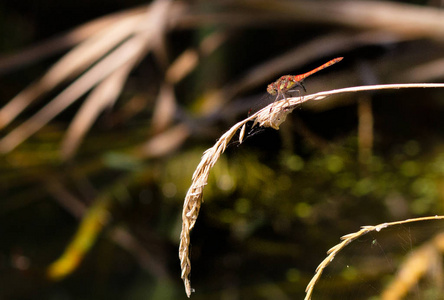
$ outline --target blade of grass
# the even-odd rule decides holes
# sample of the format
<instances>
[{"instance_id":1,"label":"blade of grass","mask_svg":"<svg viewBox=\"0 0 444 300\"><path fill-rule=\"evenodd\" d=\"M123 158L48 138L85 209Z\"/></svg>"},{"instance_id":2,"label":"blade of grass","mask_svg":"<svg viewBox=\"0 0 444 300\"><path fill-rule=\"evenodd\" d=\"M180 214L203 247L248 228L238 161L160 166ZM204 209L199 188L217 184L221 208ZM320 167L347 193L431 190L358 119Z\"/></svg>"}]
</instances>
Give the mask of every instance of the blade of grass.
<instances>
[{"instance_id":1,"label":"blade of grass","mask_svg":"<svg viewBox=\"0 0 444 300\"><path fill-rule=\"evenodd\" d=\"M0 152L5 153L9 152L42 127L49 121L109 75L135 57L147 52L150 48L152 40L157 38L157 34L161 33L168 15L168 8L171 1L161 0L157 0L149 11L146 20L147 24L134 36L129 39L100 61L86 73L84 74L48 104L32 117L12 131L0 141Z\"/></svg>"},{"instance_id":2,"label":"blade of grass","mask_svg":"<svg viewBox=\"0 0 444 300\"><path fill-rule=\"evenodd\" d=\"M31 103L60 84L67 80L76 76L85 70L124 40L128 38L138 27L140 22L143 20L141 15L136 15L125 18L114 24L100 31L76 47L55 64L41 79L31 85L16 96L6 105L0 111L0 129L6 126L12 121Z\"/></svg>"},{"instance_id":3,"label":"blade of grass","mask_svg":"<svg viewBox=\"0 0 444 300\"><path fill-rule=\"evenodd\" d=\"M139 59L135 56L132 60L129 61L101 82L91 93L87 98L71 123L65 136L62 142L61 151L62 156L64 160L71 158L74 154L81 142L81 141L93 124L101 112L108 107L112 106L120 94L130 72Z\"/></svg>"},{"instance_id":4,"label":"blade of grass","mask_svg":"<svg viewBox=\"0 0 444 300\"><path fill-rule=\"evenodd\" d=\"M121 20L130 17L130 16L145 13L146 9L146 6L141 7L128 10L105 16L81 25L74 29L68 32L54 37L46 41L41 42L14 53L4 55L0 55L0 75L15 71L32 63L53 55L70 47L78 44L96 34L100 31Z\"/></svg>"}]
</instances>

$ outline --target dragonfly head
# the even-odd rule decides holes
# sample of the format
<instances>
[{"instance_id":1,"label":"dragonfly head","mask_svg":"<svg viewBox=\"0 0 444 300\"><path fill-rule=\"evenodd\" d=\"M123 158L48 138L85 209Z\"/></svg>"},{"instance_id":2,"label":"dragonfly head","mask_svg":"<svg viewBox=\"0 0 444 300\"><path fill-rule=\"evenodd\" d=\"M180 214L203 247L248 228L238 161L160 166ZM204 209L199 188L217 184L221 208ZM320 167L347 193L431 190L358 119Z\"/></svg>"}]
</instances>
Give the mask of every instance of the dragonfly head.
<instances>
[{"instance_id":1,"label":"dragonfly head","mask_svg":"<svg viewBox=\"0 0 444 300\"><path fill-rule=\"evenodd\" d=\"M267 88L267 92L272 95L276 95L277 93L277 89L275 81L274 83L269 84Z\"/></svg>"}]
</instances>

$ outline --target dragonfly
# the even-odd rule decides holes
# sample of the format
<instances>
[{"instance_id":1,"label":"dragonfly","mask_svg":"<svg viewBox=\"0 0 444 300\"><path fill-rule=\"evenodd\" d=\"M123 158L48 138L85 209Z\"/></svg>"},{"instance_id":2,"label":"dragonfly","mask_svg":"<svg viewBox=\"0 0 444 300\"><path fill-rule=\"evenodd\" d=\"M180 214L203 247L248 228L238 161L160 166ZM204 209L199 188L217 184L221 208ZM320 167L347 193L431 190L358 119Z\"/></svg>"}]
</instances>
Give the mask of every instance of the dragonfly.
<instances>
[{"instance_id":1,"label":"dragonfly","mask_svg":"<svg viewBox=\"0 0 444 300\"><path fill-rule=\"evenodd\" d=\"M344 57L339 57L329 61L318 67L308 72L298 75L284 75L274 82L268 85L267 92L272 95L277 95L275 102L282 96L285 101L286 99L286 95L293 90L290 89L296 86L303 88L302 89L306 92L305 86L303 84L303 80L309 76L326 68L336 63L341 61Z\"/></svg>"}]
</instances>

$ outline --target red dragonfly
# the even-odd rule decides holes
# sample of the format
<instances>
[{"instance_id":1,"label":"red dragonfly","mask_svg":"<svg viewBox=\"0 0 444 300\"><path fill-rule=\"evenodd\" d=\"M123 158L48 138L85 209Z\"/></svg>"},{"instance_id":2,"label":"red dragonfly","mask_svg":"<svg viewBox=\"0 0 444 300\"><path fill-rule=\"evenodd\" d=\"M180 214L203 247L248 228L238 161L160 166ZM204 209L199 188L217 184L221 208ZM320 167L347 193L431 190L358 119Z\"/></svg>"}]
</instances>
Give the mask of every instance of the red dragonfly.
<instances>
[{"instance_id":1,"label":"red dragonfly","mask_svg":"<svg viewBox=\"0 0 444 300\"><path fill-rule=\"evenodd\" d=\"M275 102L282 95L284 100L286 98L286 93L289 92L292 87L297 86L301 87L305 92L306 90L303 84L303 80L309 76L334 64L342 60L344 57L339 57L329 61L318 67L306 73L298 75L286 75L282 76L274 82L268 85L267 92L272 95L277 95Z\"/></svg>"}]
</instances>

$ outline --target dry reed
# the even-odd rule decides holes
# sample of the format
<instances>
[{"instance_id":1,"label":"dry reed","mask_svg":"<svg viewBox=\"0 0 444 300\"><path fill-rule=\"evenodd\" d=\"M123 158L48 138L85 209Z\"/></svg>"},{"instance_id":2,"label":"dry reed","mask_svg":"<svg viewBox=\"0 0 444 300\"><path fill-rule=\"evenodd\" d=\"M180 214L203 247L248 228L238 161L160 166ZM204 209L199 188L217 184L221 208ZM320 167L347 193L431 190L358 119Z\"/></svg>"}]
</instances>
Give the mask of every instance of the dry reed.
<instances>
[{"instance_id":1,"label":"dry reed","mask_svg":"<svg viewBox=\"0 0 444 300\"><path fill-rule=\"evenodd\" d=\"M440 220L444 219L444 216L432 216L430 217L426 217L410 219L399 221L387 223L383 223L375 226L362 226L358 232L352 233L341 237L342 242L336 245L327 251L328 256L323 260L316 270L316 273L311 280L307 286L306 291L306 295L305 300L310 300L312 295L315 284L317 283L324 270L333 260L338 253L349 244L355 240L370 232L375 231L379 232L383 229L393 226L415 222L423 221L436 220Z\"/></svg>"},{"instance_id":2,"label":"dry reed","mask_svg":"<svg viewBox=\"0 0 444 300\"><path fill-rule=\"evenodd\" d=\"M442 255L444 252L444 232L440 232L417 248L409 253L405 260L400 266L392 281L385 287L380 296L381 300L389 300L402 299L406 298L407 294L417 287L421 280L425 277L433 278L433 280L442 293L442 267L441 269Z\"/></svg>"},{"instance_id":3,"label":"dry reed","mask_svg":"<svg viewBox=\"0 0 444 300\"><path fill-rule=\"evenodd\" d=\"M190 233L195 225L203 199L203 190L207 182L211 168L213 167L236 133L240 130L239 137L239 144L243 141L247 122L254 121L253 126L268 127L278 130L280 125L284 122L288 114L292 112L299 104L311 100L321 100L332 95L344 93L389 89L414 88L444 88L444 84L395 84L383 85L363 86L340 89L322 92L301 97L289 98L272 103L249 117L237 123L219 138L215 145L204 152L203 156L192 177L192 183L185 197L182 214L182 230L180 236L179 256L181 267L181 277L184 282L186 294L189 298L193 290L191 287L189 276L191 271L190 252ZM319 278L323 270L330 260L326 260L317 268L317 273L313 278L307 288L307 295L306 299L309 299L315 284ZM348 236L345 236L347 243L342 243L332 249L329 253L334 255L353 239ZM373 230L377 230L376 227L372 229L366 227L367 232L359 234L361 235Z\"/></svg>"}]
</instances>

